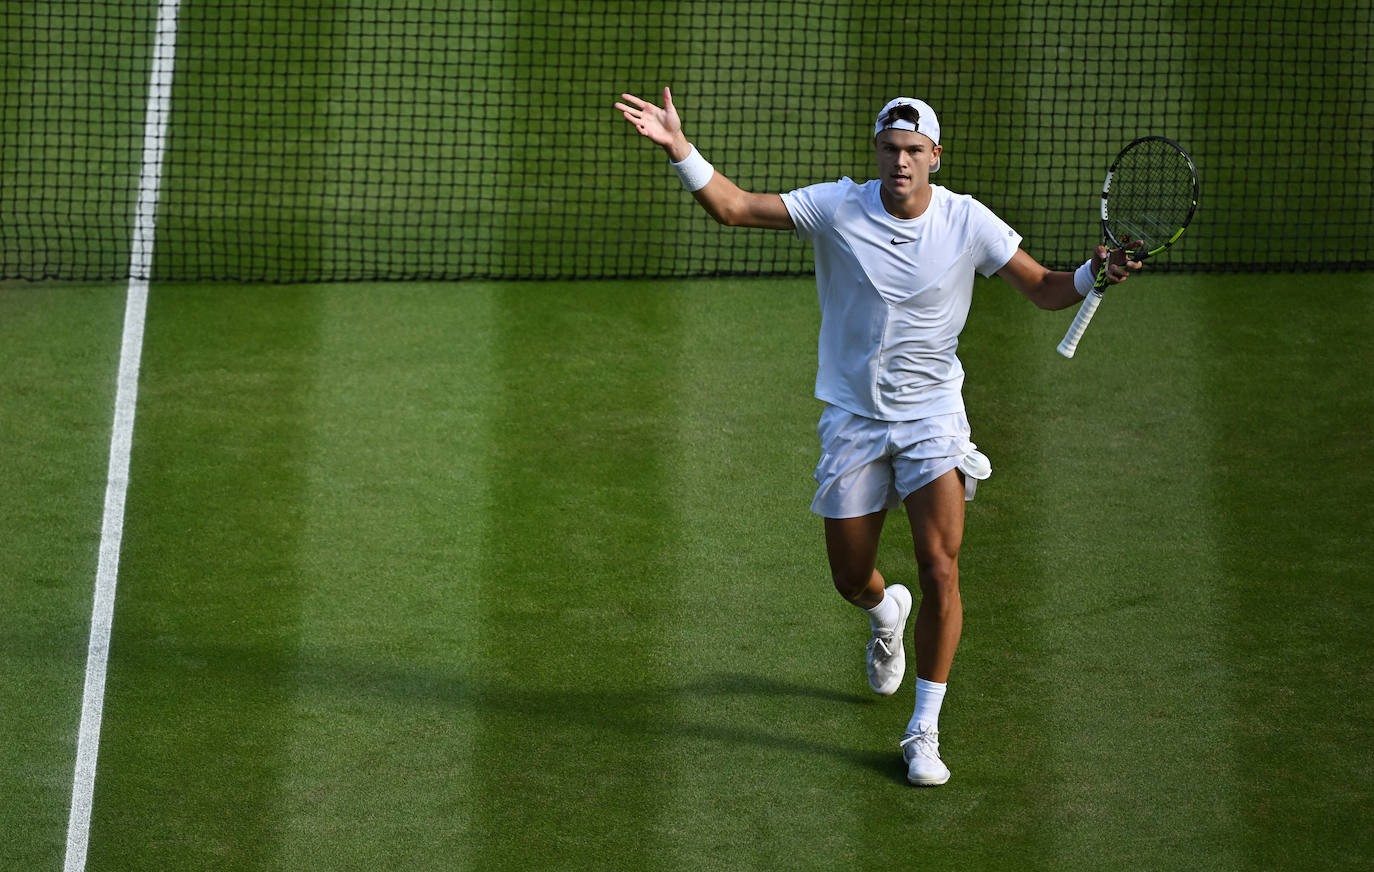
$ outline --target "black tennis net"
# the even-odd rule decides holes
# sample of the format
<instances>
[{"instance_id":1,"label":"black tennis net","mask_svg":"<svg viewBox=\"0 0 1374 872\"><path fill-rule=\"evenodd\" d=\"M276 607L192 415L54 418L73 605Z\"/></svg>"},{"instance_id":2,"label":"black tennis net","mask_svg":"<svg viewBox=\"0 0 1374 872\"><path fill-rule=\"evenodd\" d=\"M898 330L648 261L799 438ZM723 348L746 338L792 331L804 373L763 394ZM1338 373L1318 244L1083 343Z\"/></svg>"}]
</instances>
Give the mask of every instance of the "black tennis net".
<instances>
[{"instance_id":1,"label":"black tennis net","mask_svg":"<svg viewBox=\"0 0 1374 872\"><path fill-rule=\"evenodd\" d=\"M782 191L819 181L871 176L873 115L893 95L918 96L935 106L943 126L944 165L934 182L979 198L1024 235L1026 249L1049 266L1080 264L1099 236L1097 202L1103 173L1120 146L1140 134L1164 134L1188 147L1201 170L1201 209L1187 235L1154 268L1183 270L1370 269L1374 208L1374 41L1369 0L1252 0L1203 3L1129 0L1109 6L1075 0L971 0L956 5L794 0L735 2L412 0L188 0L177 9L170 111L158 154L145 152L145 124L159 0L8 0L0 13L0 278L111 279L128 275L140 180L153 165L160 179L152 278L293 281L435 278L567 278L809 273L810 248L787 233L719 228L684 193L659 150L638 136L611 107L623 90L654 100L670 84L690 137L719 170L750 191Z\"/></svg>"}]
</instances>

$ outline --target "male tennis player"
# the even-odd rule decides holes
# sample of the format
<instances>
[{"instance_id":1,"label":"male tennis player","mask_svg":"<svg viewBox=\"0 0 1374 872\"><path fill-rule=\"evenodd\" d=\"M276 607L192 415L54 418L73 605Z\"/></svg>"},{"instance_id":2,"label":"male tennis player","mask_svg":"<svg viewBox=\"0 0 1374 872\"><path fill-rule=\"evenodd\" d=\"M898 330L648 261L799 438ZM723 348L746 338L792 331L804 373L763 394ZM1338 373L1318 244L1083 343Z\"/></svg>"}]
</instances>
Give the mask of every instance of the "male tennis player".
<instances>
[{"instance_id":1,"label":"male tennis player","mask_svg":"<svg viewBox=\"0 0 1374 872\"><path fill-rule=\"evenodd\" d=\"M885 513L904 504L912 533L921 597L914 628L917 679L914 712L899 744L912 785L940 785L951 777L938 752L938 718L963 623L957 569L966 501L973 498L976 482L989 477L992 466L973 444L962 398L963 370L955 350L970 307L975 273L1000 276L1042 309L1061 309L1082 301L1108 254L1103 246L1076 273L1049 271L1020 248L1021 237L977 200L929 183L941 162L940 127L932 107L919 100L897 97L882 108L873 127L878 178L861 185L845 178L780 194L747 193L715 170L686 139L668 87L661 107L626 93L615 106L642 135L665 149L685 188L723 225L791 230L813 244L821 312L816 397L826 403L818 428L823 453L814 474L819 486L811 510L822 516L833 584L845 599L868 612L871 632L866 655L870 687L881 696L897 691L905 670L904 632L913 598L902 584L887 585L875 565ZM1141 265L1116 256L1108 268L1111 282L1120 282Z\"/></svg>"}]
</instances>

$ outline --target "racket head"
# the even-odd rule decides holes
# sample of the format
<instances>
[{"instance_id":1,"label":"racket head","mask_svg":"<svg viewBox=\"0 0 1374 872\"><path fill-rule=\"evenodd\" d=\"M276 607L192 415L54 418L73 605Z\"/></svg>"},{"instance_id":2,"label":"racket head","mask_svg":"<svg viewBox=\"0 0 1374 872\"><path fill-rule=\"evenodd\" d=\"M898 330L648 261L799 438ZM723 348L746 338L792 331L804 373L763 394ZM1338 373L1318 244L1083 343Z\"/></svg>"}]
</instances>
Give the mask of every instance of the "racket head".
<instances>
[{"instance_id":1,"label":"racket head","mask_svg":"<svg viewBox=\"0 0 1374 872\"><path fill-rule=\"evenodd\" d=\"M1102 194L1102 224L1104 237L1112 246L1125 250L1131 259L1140 260L1160 253L1177 241L1191 221L1196 211L1198 198L1198 179L1196 167L1190 155L1177 143L1163 136L1146 136L1135 139L1121 150L1108 171Z\"/></svg>"}]
</instances>

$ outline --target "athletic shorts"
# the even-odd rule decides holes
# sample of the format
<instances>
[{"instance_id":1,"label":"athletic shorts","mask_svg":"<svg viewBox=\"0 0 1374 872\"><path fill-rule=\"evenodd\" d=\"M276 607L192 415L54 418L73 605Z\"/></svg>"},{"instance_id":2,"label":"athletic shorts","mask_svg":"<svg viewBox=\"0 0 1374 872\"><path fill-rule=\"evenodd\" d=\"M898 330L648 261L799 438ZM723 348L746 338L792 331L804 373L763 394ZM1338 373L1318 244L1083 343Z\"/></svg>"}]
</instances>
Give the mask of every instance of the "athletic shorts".
<instances>
[{"instance_id":1,"label":"athletic shorts","mask_svg":"<svg viewBox=\"0 0 1374 872\"><path fill-rule=\"evenodd\" d=\"M819 487L810 510L828 518L858 517L898 507L907 496L956 468L964 472L965 498L972 501L977 481L990 477L991 464L969 439L970 428L964 411L907 422L885 422L858 416L828 404L817 427L823 453L814 473Z\"/></svg>"}]
</instances>

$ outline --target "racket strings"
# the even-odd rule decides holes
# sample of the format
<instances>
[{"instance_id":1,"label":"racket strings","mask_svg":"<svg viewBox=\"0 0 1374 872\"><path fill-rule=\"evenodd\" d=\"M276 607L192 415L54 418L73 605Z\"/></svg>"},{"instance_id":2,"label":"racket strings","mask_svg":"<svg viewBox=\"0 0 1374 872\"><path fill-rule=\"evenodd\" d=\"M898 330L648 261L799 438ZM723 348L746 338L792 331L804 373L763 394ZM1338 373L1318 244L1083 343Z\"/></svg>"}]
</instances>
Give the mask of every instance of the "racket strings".
<instances>
[{"instance_id":1,"label":"racket strings","mask_svg":"<svg viewBox=\"0 0 1374 872\"><path fill-rule=\"evenodd\" d=\"M1195 177L1187 158L1175 148L1163 142L1145 141L1123 154L1112 177L1107 223L1115 241L1124 246L1140 241L1145 252L1153 251L1164 245L1186 224L1195 200Z\"/></svg>"}]
</instances>

